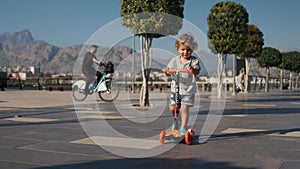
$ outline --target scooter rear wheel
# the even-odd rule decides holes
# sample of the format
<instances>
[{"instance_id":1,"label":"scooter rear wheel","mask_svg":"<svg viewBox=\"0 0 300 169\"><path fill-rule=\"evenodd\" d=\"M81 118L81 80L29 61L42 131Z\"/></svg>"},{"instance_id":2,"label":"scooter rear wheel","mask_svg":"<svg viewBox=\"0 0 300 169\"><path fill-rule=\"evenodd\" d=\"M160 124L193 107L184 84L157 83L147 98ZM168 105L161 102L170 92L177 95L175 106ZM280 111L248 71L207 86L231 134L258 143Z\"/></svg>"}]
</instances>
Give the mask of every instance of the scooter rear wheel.
<instances>
[{"instance_id":1,"label":"scooter rear wheel","mask_svg":"<svg viewBox=\"0 0 300 169\"><path fill-rule=\"evenodd\" d=\"M185 143L188 145L192 144L191 143L192 137L192 133L188 132L186 132L185 135Z\"/></svg>"}]
</instances>

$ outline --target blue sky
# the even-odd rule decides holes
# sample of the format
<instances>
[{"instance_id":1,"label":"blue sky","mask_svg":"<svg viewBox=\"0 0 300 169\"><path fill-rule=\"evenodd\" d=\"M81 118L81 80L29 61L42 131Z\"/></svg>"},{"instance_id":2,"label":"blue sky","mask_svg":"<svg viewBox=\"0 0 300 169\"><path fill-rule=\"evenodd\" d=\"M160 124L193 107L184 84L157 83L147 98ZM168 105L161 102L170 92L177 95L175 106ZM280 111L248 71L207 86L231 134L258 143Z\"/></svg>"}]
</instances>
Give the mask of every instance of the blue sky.
<instances>
[{"instance_id":1,"label":"blue sky","mask_svg":"<svg viewBox=\"0 0 300 169\"><path fill-rule=\"evenodd\" d=\"M7 32L16 32L25 29L29 29L35 39L44 40L49 43L61 47L65 47L79 44L83 44L99 29L120 17L120 0L87 0L83 1L63 0L0 0L0 19L1 23L0 30L0 34ZM294 0L234 0L246 8L249 14L249 23L257 25L261 29L264 34L265 46L277 47L300 48L300 36L298 31L300 30L300 24L299 20L300 16L300 1ZM215 3L220 1L214 0L186 0L184 14L184 19L190 22L205 33L207 32L207 21L206 19L210 9Z\"/></svg>"}]
</instances>

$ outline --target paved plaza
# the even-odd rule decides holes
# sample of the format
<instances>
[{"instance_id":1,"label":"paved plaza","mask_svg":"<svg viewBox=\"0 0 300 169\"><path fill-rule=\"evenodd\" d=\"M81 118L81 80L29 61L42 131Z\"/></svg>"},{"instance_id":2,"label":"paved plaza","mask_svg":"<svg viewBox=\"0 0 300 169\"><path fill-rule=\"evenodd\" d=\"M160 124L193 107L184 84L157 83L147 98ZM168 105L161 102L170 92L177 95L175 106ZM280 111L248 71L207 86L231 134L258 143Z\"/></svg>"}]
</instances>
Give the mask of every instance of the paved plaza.
<instances>
[{"instance_id":1,"label":"paved plaza","mask_svg":"<svg viewBox=\"0 0 300 169\"><path fill-rule=\"evenodd\" d=\"M113 103L102 102L98 96L89 96L90 100L81 104L73 101L71 91L58 91L16 90L8 89L0 93L0 169L50 169L54 168L73 169L102 169L129 168L134 169L145 168L207 169L296 169L300 167L300 91L287 91L279 92L239 94L234 96L227 94L222 114L215 114L218 124L210 137L203 142L199 143L198 138L209 115L209 110L213 108L215 98L208 93L200 93L200 104L195 121L193 125L196 135L191 145L166 143L166 147L171 146L167 151L151 156L152 149L160 152L157 147L164 148L154 136L172 124L172 117L168 111L161 93L153 91L150 96L154 98L150 103L152 107L160 108L158 114L154 113L149 115L149 110L132 106L138 102L139 94L130 94L130 100L120 97L120 100ZM115 131L122 133L125 137L116 137L109 133L99 136L91 137L92 133L104 132L106 123ZM149 157L136 158L139 153L146 156L149 152ZM132 157L125 157L120 153L127 154ZM81 124L90 124L94 127L87 126Z\"/></svg>"}]
</instances>

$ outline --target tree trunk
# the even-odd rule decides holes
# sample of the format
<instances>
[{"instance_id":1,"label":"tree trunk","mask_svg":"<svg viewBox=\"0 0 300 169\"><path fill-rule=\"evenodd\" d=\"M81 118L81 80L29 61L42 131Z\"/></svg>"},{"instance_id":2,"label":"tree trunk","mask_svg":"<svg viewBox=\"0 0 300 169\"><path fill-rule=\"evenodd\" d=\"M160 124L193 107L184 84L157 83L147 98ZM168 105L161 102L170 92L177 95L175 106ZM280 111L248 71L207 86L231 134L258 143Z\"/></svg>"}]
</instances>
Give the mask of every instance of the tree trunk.
<instances>
[{"instance_id":1,"label":"tree trunk","mask_svg":"<svg viewBox=\"0 0 300 169\"><path fill-rule=\"evenodd\" d=\"M281 92L283 89L283 82L284 74L284 70L282 69L280 69L280 88L279 86L280 90Z\"/></svg>"},{"instance_id":2,"label":"tree trunk","mask_svg":"<svg viewBox=\"0 0 300 169\"><path fill-rule=\"evenodd\" d=\"M131 87L132 93L135 93L135 35L133 35L132 48L133 48L132 57L132 73L131 78L132 82Z\"/></svg>"},{"instance_id":3,"label":"tree trunk","mask_svg":"<svg viewBox=\"0 0 300 169\"><path fill-rule=\"evenodd\" d=\"M146 107L150 105L149 98L148 82L148 78L150 73L148 72L151 72L147 69L146 69L142 72L143 76L143 80L140 96L140 106L142 107Z\"/></svg>"},{"instance_id":4,"label":"tree trunk","mask_svg":"<svg viewBox=\"0 0 300 169\"><path fill-rule=\"evenodd\" d=\"M296 84L295 88L298 89L299 85L299 73L297 73L296 78Z\"/></svg>"},{"instance_id":5,"label":"tree trunk","mask_svg":"<svg viewBox=\"0 0 300 169\"><path fill-rule=\"evenodd\" d=\"M292 90L293 88L293 75L292 71L290 71L290 75L289 86L289 90Z\"/></svg>"},{"instance_id":6,"label":"tree trunk","mask_svg":"<svg viewBox=\"0 0 300 169\"><path fill-rule=\"evenodd\" d=\"M266 74L265 87L265 92L269 92L269 67L267 67L266 70Z\"/></svg>"},{"instance_id":7,"label":"tree trunk","mask_svg":"<svg viewBox=\"0 0 300 169\"><path fill-rule=\"evenodd\" d=\"M149 100L148 82L151 70L151 62L152 58L150 55L150 51L149 53L152 43L152 37L147 35L143 35L145 36L140 36L140 41L141 59L141 64L143 81L140 93L140 106L142 107L146 107L150 105Z\"/></svg>"},{"instance_id":8,"label":"tree trunk","mask_svg":"<svg viewBox=\"0 0 300 169\"><path fill-rule=\"evenodd\" d=\"M236 75L236 73L237 69L236 71L237 66L236 68L237 64L237 58L235 54L233 54L233 67L232 71L233 83L233 88L232 95L236 95L236 77L235 79Z\"/></svg>"},{"instance_id":9,"label":"tree trunk","mask_svg":"<svg viewBox=\"0 0 300 169\"><path fill-rule=\"evenodd\" d=\"M246 73L245 74L245 91L247 94L250 89L249 73L250 71L250 58L246 57L248 58L245 58Z\"/></svg>"},{"instance_id":10,"label":"tree trunk","mask_svg":"<svg viewBox=\"0 0 300 169\"><path fill-rule=\"evenodd\" d=\"M218 98L221 98L222 97L222 93L223 85L225 74L226 58L226 54L220 53L218 55L218 73L217 71L218 79L217 90Z\"/></svg>"}]
</instances>

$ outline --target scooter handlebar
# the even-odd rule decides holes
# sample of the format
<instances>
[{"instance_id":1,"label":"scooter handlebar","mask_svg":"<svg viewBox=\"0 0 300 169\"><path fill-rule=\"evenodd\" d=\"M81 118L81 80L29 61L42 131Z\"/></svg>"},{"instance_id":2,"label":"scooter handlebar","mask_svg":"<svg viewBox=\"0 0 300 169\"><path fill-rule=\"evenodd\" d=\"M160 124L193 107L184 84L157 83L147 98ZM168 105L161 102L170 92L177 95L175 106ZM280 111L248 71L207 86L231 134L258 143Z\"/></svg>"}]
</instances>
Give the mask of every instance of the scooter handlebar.
<instances>
[{"instance_id":1,"label":"scooter handlebar","mask_svg":"<svg viewBox=\"0 0 300 169\"><path fill-rule=\"evenodd\" d=\"M191 69L184 68L180 69L168 68L163 68L163 70L162 71L167 74L177 73L177 71L180 73L190 73L191 71Z\"/></svg>"}]
</instances>

